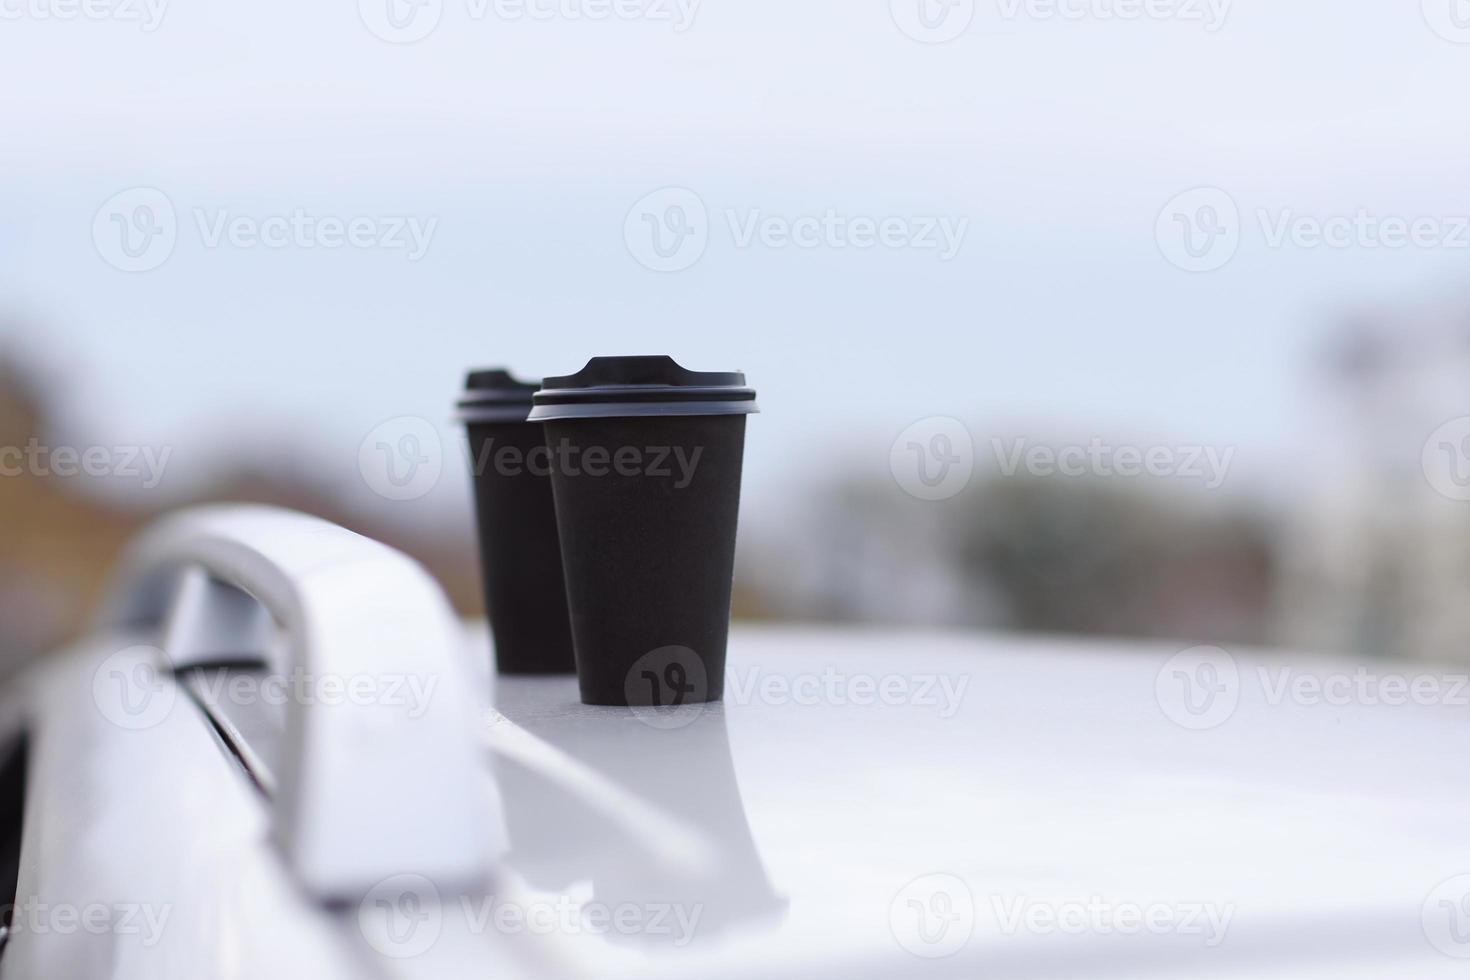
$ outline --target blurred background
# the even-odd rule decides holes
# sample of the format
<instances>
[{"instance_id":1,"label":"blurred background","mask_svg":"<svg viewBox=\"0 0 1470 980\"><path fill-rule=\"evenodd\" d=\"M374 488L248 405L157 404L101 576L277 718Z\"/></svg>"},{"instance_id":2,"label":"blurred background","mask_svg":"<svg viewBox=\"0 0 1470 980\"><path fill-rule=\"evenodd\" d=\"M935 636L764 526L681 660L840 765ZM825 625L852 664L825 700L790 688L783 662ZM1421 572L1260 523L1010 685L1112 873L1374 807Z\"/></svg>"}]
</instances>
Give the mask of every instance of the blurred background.
<instances>
[{"instance_id":1,"label":"blurred background","mask_svg":"<svg viewBox=\"0 0 1470 980\"><path fill-rule=\"evenodd\" d=\"M1470 660L1470 214L1470 130L1459 123L1470 59L1470 13L1453 0L1382 4L1079 0L391 0L223 5L167 0L4 0L0 18L0 657L9 668L81 631L123 543L157 514L200 500L260 500L318 513L423 559L467 614L479 609L468 466L452 408L466 369L504 365L527 377L573 372L595 354L670 353L692 370L746 370L764 411L750 423L735 606L739 618L1142 636L1436 660Z\"/></svg>"}]
</instances>

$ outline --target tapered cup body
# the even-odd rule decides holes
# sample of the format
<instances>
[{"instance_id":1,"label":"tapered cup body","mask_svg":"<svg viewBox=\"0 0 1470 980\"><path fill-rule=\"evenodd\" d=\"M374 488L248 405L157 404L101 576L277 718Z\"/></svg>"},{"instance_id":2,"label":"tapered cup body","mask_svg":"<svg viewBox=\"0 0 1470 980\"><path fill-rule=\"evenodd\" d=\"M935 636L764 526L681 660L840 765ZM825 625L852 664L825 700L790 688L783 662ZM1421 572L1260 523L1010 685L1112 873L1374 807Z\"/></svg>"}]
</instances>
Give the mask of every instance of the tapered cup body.
<instances>
[{"instance_id":1,"label":"tapered cup body","mask_svg":"<svg viewBox=\"0 0 1470 980\"><path fill-rule=\"evenodd\" d=\"M535 396L530 420L544 424L581 696L586 704L665 707L719 701L723 696L746 422L758 408L742 373L692 373L665 356L595 358L577 375L547 379Z\"/></svg>"},{"instance_id":2,"label":"tapered cup body","mask_svg":"<svg viewBox=\"0 0 1470 980\"><path fill-rule=\"evenodd\" d=\"M543 426L525 421L535 383L516 381L502 370L472 373L461 410L468 434L485 609L493 637L497 671L507 674L566 674L576 670Z\"/></svg>"},{"instance_id":3,"label":"tapered cup body","mask_svg":"<svg viewBox=\"0 0 1470 980\"><path fill-rule=\"evenodd\" d=\"M692 417L575 420L546 422L559 531L581 693L584 703L606 705L673 705L721 700L723 692L746 420L744 415Z\"/></svg>"}]
</instances>

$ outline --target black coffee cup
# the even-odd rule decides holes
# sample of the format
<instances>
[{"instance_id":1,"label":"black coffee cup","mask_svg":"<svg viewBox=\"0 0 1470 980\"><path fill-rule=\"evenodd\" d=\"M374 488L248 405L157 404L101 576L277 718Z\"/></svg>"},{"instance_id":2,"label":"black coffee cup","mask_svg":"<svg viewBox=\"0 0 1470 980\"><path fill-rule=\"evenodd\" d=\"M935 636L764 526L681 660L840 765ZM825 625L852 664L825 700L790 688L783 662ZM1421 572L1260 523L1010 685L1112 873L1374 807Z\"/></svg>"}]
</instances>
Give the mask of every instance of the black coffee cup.
<instances>
[{"instance_id":1,"label":"black coffee cup","mask_svg":"<svg viewBox=\"0 0 1470 980\"><path fill-rule=\"evenodd\" d=\"M574 672L575 666L548 461L541 425L527 422L537 384L517 380L503 369L471 372L459 406L460 418L467 426L475 494L484 598L493 637L498 671L507 674L561 674Z\"/></svg>"},{"instance_id":2,"label":"black coffee cup","mask_svg":"<svg viewBox=\"0 0 1470 980\"><path fill-rule=\"evenodd\" d=\"M545 379L529 418L545 426L582 701L594 705L664 706L703 703L722 699L746 417L759 409L743 374L689 372L667 356L594 358L576 375Z\"/></svg>"}]
</instances>

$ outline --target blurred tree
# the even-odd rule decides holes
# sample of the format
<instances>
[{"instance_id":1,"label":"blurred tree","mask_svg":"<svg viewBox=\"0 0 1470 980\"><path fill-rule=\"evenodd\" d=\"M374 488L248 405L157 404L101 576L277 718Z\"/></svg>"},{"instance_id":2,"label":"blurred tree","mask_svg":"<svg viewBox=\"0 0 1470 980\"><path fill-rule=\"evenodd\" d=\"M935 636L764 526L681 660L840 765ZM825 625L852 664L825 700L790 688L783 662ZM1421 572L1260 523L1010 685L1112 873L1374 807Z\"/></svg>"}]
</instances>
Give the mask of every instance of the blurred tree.
<instances>
[{"instance_id":1,"label":"blurred tree","mask_svg":"<svg viewBox=\"0 0 1470 980\"><path fill-rule=\"evenodd\" d=\"M992 479L979 487L962 528L956 529L957 564L967 581L994 592L1009 626L1026 630L1188 638L1199 641L1257 643L1267 638L1274 569L1269 532L1260 517L1204 510L1148 493L1135 483L1019 478Z\"/></svg>"},{"instance_id":2,"label":"blurred tree","mask_svg":"<svg viewBox=\"0 0 1470 980\"><path fill-rule=\"evenodd\" d=\"M1270 524L1263 514L1214 503L1200 504L1152 493L1142 481L984 476L954 499L927 503L908 496L890 482L852 480L835 485L797 526L788 527L780 540L755 541L745 581L763 596L761 607L783 618L1179 638L1199 642L1257 643L1269 639L1277 563Z\"/></svg>"}]
</instances>

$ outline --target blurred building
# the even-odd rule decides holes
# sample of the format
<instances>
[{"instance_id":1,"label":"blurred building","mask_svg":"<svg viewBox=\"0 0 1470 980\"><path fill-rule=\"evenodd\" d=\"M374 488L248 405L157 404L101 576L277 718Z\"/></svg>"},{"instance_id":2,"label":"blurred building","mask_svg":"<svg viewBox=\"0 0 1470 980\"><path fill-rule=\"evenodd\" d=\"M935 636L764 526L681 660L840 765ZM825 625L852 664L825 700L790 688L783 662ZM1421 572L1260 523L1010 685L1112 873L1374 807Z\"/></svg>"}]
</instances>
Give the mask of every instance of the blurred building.
<instances>
[{"instance_id":1,"label":"blurred building","mask_svg":"<svg viewBox=\"0 0 1470 980\"><path fill-rule=\"evenodd\" d=\"M1448 302L1431 306L1358 315L1340 327L1323 356L1318 377L1328 411L1317 450L1303 464L1309 467L1308 488L1286 529L1282 550L1285 570L1280 606L1281 636L1290 644L1381 655L1470 661L1470 505L1436 490L1436 480L1456 479L1470 460L1463 442L1435 437L1445 424L1470 415L1470 302Z\"/></svg>"}]
</instances>

